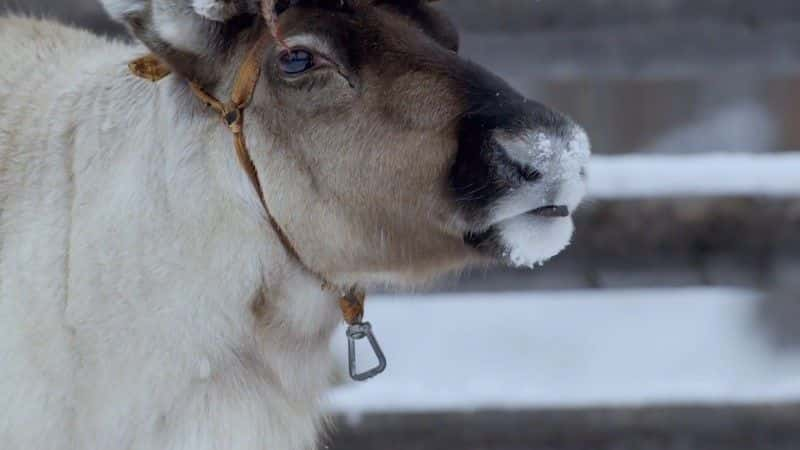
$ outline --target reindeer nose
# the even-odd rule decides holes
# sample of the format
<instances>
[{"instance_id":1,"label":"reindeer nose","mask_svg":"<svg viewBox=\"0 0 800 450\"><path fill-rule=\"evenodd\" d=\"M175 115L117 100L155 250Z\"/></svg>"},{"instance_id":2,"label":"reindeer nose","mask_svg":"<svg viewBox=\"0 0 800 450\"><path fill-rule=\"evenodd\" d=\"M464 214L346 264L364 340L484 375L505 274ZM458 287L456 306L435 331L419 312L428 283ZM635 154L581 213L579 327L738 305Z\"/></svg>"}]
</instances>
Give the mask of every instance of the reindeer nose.
<instances>
[{"instance_id":1,"label":"reindeer nose","mask_svg":"<svg viewBox=\"0 0 800 450\"><path fill-rule=\"evenodd\" d=\"M466 101L468 108L460 120L458 131L458 149L450 174L450 186L459 205L473 217L506 218L529 212L538 217L567 217L579 203L585 191L585 182L581 172L587 163L590 155L589 139L584 131L565 115L534 101L525 98L499 79L472 66L471 78Z\"/></svg>"},{"instance_id":2,"label":"reindeer nose","mask_svg":"<svg viewBox=\"0 0 800 450\"><path fill-rule=\"evenodd\" d=\"M493 140L502 151L504 156L497 161L499 175L505 175L507 183L515 185L523 185L533 183L556 183L580 177L590 155L589 141L584 130L568 121L564 126L548 129L536 129L510 132L501 130L494 133Z\"/></svg>"}]
</instances>

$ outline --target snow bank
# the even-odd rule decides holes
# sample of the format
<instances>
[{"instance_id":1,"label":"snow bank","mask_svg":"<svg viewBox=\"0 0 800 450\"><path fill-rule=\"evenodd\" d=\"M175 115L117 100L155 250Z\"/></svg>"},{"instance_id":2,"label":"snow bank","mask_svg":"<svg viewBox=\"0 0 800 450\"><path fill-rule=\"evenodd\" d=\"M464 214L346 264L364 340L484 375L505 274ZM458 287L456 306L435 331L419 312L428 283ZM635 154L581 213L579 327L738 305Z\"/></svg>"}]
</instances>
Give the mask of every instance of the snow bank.
<instances>
[{"instance_id":1,"label":"snow bank","mask_svg":"<svg viewBox=\"0 0 800 450\"><path fill-rule=\"evenodd\" d=\"M589 176L589 196L598 199L614 199L656 197L741 196L755 195L759 196L800 197L800 153L775 153L771 154L735 154L657 155L594 156L590 165Z\"/></svg>"},{"instance_id":2,"label":"snow bank","mask_svg":"<svg viewBox=\"0 0 800 450\"><path fill-rule=\"evenodd\" d=\"M800 400L800 355L773 352L752 318L760 294L747 290L699 288L689 289L560 292L556 293L479 294L420 297L403 296L371 298L367 313L389 358L389 368L386 374L366 384L348 385L331 393L331 410L357 416L365 412L462 411L481 409L523 409L547 407L613 406L684 403L726 403ZM334 342L340 361L344 362L344 330Z\"/></svg>"}]
</instances>

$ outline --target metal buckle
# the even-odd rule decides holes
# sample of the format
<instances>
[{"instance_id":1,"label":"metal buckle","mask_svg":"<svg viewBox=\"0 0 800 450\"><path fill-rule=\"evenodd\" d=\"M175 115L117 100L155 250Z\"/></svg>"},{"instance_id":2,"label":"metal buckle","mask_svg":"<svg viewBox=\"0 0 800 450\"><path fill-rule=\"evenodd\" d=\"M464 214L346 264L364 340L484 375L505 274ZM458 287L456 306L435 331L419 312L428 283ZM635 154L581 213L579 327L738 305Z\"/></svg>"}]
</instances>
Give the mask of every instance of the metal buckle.
<instances>
[{"instance_id":1,"label":"metal buckle","mask_svg":"<svg viewBox=\"0 0 800 450\"><path fill-rule=\"evenodd\" d=\"M367 322L352 325L347 329L348 347L348 356L350 377L355 381L361 382L366 381L384 372L387 367L387 361L383 352L372 330L371 324ZM356 353L356 342L364 339L368 339L372 349L379 362L377 366L369 370L362 372L358 372Z\"/></svg>"}]
</instances>

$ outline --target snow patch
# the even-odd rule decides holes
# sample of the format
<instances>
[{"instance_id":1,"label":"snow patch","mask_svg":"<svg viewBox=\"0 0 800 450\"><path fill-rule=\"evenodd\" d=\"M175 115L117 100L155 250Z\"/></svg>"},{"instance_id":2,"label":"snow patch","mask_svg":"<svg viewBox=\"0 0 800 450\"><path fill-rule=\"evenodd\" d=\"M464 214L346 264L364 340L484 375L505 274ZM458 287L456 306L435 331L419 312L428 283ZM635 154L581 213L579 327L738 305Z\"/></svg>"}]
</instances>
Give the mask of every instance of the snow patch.
<instances>
[{"instance_id":1,"label":"snow patch","mask_svg":"<svg viewBox=\"0 0 800 450\"><path fill-rule=\"evenodd\" d=\"M754 291L722 288L691 288L683 289L659 289L422 296L373 297L366 312L390 361L386 374L365 384L349 384L335 390L330 397L330 411L356 415L372 412L470 411L485 409L528 409L558 407L626 406L691 403L718 404L761 402L790 402L800 400L800 355L776 351L758 328L754 316L762 294ZM333 341L344 371L345 342L343 329Z\"/></svg>"},{"instance_id":2,"label":"snow patch","mask_svg":"<svg viewBox=\"0 0 800 450\"><path fill-rule=\"evenodd\" d=\"M546 181L555 182L567 181L580 176L580 171L588 161L591 153L591 146L587 135L580 127L574 126L567 137L556 136L540 130L533 130L522 133L510 133L506 131L496 131L494 138L510 158L520 163L537 169L543 176Z\"/></svg>"}]
</instances>

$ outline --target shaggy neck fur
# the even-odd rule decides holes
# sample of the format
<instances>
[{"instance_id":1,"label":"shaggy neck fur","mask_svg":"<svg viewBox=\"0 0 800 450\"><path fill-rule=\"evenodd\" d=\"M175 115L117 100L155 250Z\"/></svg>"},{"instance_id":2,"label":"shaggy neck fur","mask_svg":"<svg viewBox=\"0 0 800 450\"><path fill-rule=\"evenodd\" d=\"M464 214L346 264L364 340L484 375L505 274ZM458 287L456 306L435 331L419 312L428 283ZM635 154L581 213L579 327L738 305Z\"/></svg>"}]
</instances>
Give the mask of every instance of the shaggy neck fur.
<instances>
[{"instance_id":1,"label":"shaggy neck fur","mask_svg":"<svg viewBox=\"0 0 800 450\"><path fill-rule=\"evenodd\" d=\"M0 169L2 224L0 235L0 355L4 372L0 390L0 437L6 449L161 449L297 450L313 448L320 423L320 398L333 372L328 349L329 338L340 318L335 299L289 257L265 219L256 194L236 161L230 135L214 112L204 109L178 79L152 84L133 78L125 65L145 50L110 44L89 35L49 23L18 19L0 19L0 60L3 64L0 88ZM253 149L270 144L270 137L248 134ZM17 50L34 42L40 48L21 56ZM268 187L271 175L262 172L262 182Z\"/></svg>"}]
</instances>

